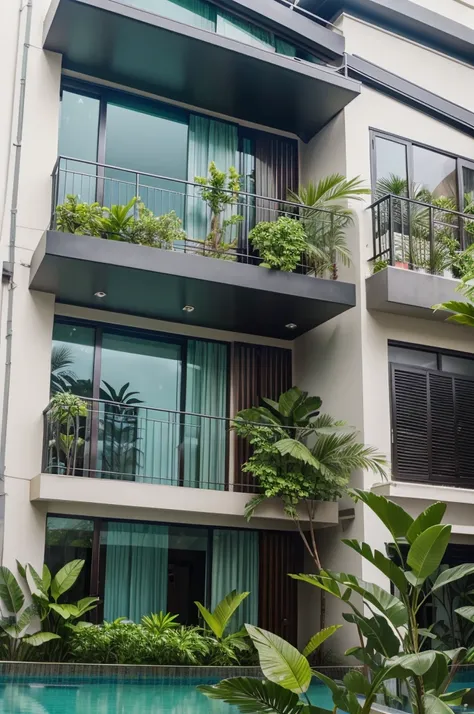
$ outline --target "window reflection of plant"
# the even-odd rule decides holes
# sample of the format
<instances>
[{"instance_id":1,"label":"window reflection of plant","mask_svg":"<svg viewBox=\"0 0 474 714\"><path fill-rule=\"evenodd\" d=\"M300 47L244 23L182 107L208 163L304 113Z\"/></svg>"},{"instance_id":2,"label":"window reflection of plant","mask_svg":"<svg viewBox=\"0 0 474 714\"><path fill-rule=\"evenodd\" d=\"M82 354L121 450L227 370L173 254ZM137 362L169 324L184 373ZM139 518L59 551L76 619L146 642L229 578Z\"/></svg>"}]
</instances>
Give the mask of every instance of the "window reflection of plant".
<instances>
[{"instance_id":1,"label":"window reflection of plant","mask_svg":"<svg viewBox=\"0 0 474 714\"><path fill-rule=\"evenodd\" d=\"M432 593L429 606L431 612L427 613L427 621L434 623L431 628L431 632L435 639L429 639L434 649L451 649L459 647L470 648L474 646L474 625L466 619L457 615L455 610L461 607L474 605L474 578L466 577L458 581L451 583L445 588ZM448 566L443 566L430 577L434 582L441 571Z\"/></svg>"},{"instance_id":2,"label":"window reflection of plant","mask_svg":"<svg viewBox=\"0 0 474 714\"><path fill-rule=\"evenodd\" d=\"M51 360L51 394L53 395L59 392L71 392L78 396L87 398L91 396L92 392L92 381L89 379L78 379L76 374L69 368L74 365L74 356L72 351L66 344L58 344L53 346Z\"/></svg>"},{"instance_id":3,"label":"window reflection of plant","mask_svg":"<svg viewBox=\"0 0 474 714\"><path fill-rule=\"evenodd\" d=\"M125 383L117 392L107 381L102 380L104 387L100 387L100 399L106 400L99 421L99 441L102 445L101 471L109 476L127 480L134 480L136 474L141 465L141 461L143 454L138 445L140 438L139 416L137 407L144 402L136 397L140 392L134 391L129 391L130 382Z\"/></svg>"}]
</instances>

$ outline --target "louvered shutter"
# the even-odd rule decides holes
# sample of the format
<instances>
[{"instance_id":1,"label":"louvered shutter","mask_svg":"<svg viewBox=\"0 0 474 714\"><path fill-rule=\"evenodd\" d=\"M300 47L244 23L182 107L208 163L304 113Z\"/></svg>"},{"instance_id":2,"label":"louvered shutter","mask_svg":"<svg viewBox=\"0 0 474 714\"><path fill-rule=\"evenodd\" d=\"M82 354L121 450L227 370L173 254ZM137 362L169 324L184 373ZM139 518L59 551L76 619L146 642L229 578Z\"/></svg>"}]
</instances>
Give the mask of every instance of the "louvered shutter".
<instances>
[{"instance_id":1,"label":"louvered shutter","mask_svg":"<svg viewBox=\"0 0 474 714\"><path fill-rule=\"evenodd\" d=\"M454 380L456 425L457 472L460 479L469 479L474 480L473 445L474 445L474 381L457 377Z\"/></svg>"},{"instance_id":2,"label":"louvered shutter","mask_svg":"<svg viewBox=\"0 0 474 714\"><path fill-rule=\"evenodd\" d=\"M392 364L392 404L393 454L394 471L397 478L402 479L415 480L428 479L430 475L428 412L429 399L428 394L428 376L426 372L413 370L398 366Z\"/></svg>"},{"instance_id":3,"label":"louvered shutter","mask_svg":"<svg viewBox=\"0 0 474 714\"><path fill-rule=\"evenodd\" d=\"M431 471L430 478L437 481L446 482L456 479L456 429L454 400L453 377L442 373L432 373L428 373L429 386L429 418L431 425L430 441L431 445Z\"/></svg>"}]
</instances>

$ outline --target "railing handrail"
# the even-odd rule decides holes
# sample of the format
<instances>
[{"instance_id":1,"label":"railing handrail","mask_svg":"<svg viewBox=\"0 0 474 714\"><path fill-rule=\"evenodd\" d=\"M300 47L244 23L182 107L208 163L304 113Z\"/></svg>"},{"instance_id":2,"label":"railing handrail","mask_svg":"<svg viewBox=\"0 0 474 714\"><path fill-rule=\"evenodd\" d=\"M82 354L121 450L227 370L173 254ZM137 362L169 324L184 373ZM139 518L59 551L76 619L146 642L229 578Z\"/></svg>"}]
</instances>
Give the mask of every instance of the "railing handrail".
<instances>
[{"instance_id":1,"label":"railing handrail","mask_svg":"<svg viewBox=\"0 0 474 714\"><path fill-rule=\"evenodd\" d=\"M223 417L204 414L182 410L174 410L138 404L133 404L129 405L111 400L100 399L91 397L85 397L78 395L74 395L87 403L91 402L100 405L105 405L109 404L113 406L119 406L120 408L135 409L143 409L149 411L172 414L179 416L184 416L208 419L224 422L235 423L236 417ZM304 427L281 426L269 424L259 424L262 426L267 426L271 428L300 429ZM53 406L52 400L51 400L43 411L43 415L47 415ZM247 423L255 425L255 422L243 422Z\"/></svg>"},{"instance_id":2,"label":"railing handrail","mask_svg":"<svg viewBox=\"0 0 474 714\"><path fill-rule=\"evenodd\" d=\"M409 202L427 208L451 214L465 219L474 221L474 214L469 214L458 211L457 210L444 208L431 203L426 202L392 193L388 193L378 199L367 207L367 210L373 209L385 201L390 198Z\"/></svg>"},{"instance_id":3,"label":"railing handrail","mask_svg":"<svg viewBox=\"0 0 474 714\"><path fill-rule=\"evenodd\" d=\"M61 161L69 161L94 166L101 168L125 172L135 175L144 176L155 179L172 182L182 185L190 186L200 189L207 189L213 190L212 187L203 187L201 184L182 179L135 170L113 165L60 155L56 160L51 175L53 179L57 172L62 170L70 174L75 174L93 178L90 174L85 173L66 168L62 169L60 165ZM214 189L239 196L245 196L251 199L257 199L274 203L284 204L292 208L301 208L337 216L337 212L327 209L295 202L290 200L260 195L251 193L244 191L233 191L229 189L220 189ZM99 180L119 180L112 177L94 176ZM166 191L169 189L150 186L152 187L145 187L160 191Z\"/></svg>"}]
</instances>

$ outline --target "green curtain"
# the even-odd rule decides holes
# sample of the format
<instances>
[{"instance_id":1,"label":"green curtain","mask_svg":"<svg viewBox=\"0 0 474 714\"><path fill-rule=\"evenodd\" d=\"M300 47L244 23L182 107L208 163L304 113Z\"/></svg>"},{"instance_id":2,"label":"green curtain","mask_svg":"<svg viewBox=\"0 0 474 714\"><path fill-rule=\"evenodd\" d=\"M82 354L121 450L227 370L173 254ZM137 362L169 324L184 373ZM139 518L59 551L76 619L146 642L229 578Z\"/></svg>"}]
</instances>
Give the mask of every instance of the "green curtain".
<instances>
[{"instance_id":1,"label":"green curtain","mask_svg":"<svg viewBox=\"0 0 474 714\"><path fill-rule=\"evenodd\" d=\"M216 30L217 34L246 43L252 46L274 51L274 38L272 33L252 23L232 15L223 11L218 11L217 16L217 23Z\"/></svg>"},{"instance_id":2,"label":"green curtain","mask_svg":"<svg viewBox=\"0 0 474 714\"><path fill-rule=\"evenodd\" d=\"M191 114L189 122L188 143L188 181L194 182L196 176L207 176L210 162L214 161L220 171L228 171L231 166L237 166L238 154L238 135L237 126L232 124L197 115ZM209 215L208 208L202 200L197 187L189 187L187 198L186 223L187 238L204 240L209 232Z\"/></svg>"},{"instance_id":3,"label":"green curtain","mask_svg":"<svg viewBox=\"0 0 474 714\"><path fill-rule=\"evenodd\" d=\"M227 346L221 343L189 340L187 350L186 383L186 412L217 417L227 417ZM184 485L190 487L209 488L221 490L225 489L226 469L226 421L197 416L186 416L184 432Z\"/></svg>"},{"instance_id":4,"label":"green curtain","mask_svg":"<svg viewBox=\"0 0 474 714\"><path fill-rule=\"evenodd\" d=\"M280 54L291 57L296 57L296 47L292 44L280 38L275 37L275 51Z\"/></svg>"},{"instance_id":5,"label":"green curtain","mask_svg":"<svg viewBox=\"0 0 474 714\"><path fill-rule=\"evenodd\" d=\"M168 572L168 527L159 525L124 522L108 522L106 534L106 561L104 607L104 620L112 621L119 617L124 617L138 623L144 615L166 610L167 604Z\"/></svg>"},{"instance_id":6,"label":"green curtain","mask_svg":"<svg viewBox=\"0 0 474 714\"><path fill-rule=\"evenodd\" d=\"M215 31L216 23L216 7L204 0L125 0L126 4L143 9L198 28L211 31Z\"/></svg>"},{"instance_id":7,"label":"green curtain","mask_svg":"<svg viewBox=\"0 0 474 714\"><path fill-rule=\"evenodd\" d=\"M236 588L239 592L247 591L251 594L244 600L231 622L231 631L237 631L244 624L258 624L259 555L259 537L257 531L233 530L225 530L215 529L213 535L211 604L213 608L230 592Z\"/></svg>"}]
</instances>

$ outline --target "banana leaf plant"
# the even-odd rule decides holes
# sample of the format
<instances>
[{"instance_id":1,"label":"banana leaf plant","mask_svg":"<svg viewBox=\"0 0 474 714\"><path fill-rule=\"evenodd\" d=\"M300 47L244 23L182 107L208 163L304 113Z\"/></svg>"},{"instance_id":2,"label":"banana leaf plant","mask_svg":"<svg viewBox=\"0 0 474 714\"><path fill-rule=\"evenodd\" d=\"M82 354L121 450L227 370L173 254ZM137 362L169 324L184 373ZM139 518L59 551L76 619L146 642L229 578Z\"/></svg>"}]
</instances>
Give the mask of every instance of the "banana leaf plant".
<instances>
[{"instance_id":1,"label":"banana leaf plant","mask_svg":"<svg viewBox=\"0 0 474 714\"><path fill-rule=\"evenodd\" d=\"M35 648L55 639L59 639L59 635L51 632L44 632L34 626L37 621L37 613L34 604L25 605L25 596L14 574L6 566L0 566L0 596L1 610L0 629L2 633L0 640L0 650L2 658L11 661L22 661L30 659Z\"/></svg>"},{"instance_id":2,"label":"banana leaf plant","mask_svg":"<svg viewBox=\"0 0 474 714\"><path fill-rule=\"evenodd\" d=\"M213 634L215 639L219 646L218 649L219 654L225 653L231 661L238 662L237 652L249 650L246 641L247 637L247 632L244 627L237 631L226 634L235 613L241 604L250 594L249 592L238 592L234 590L228 594L218 603L213 611L208 610L204 605L197 601L195 603L204 621Z\"/></svg>"},{"instance_id":3,"label":"banana leaf plant","mask_svg":"<svg viewBox=\"0 0 474 714\"><path fill-rule=\"evenodd\" d=\"M429 628L421 628L418 622L420 610L433 593L458 580L474 573L474 564L468 563L442 570L434 582L430 577L440 567L451 536L451 526L442 523L447 505L439 502L432 504L415 519L398 505L375 493L356 490L351 495L373 511L389 532L394 559L363 542L344 539L344 543L379 571L391 584L394 594L378 585L364 581L354 575L323 570L318 575L293 575L296 579L310 584L342 601L349 609L342 617L354 626L360 642L345 653L356 658L365 666L365 671L352 672L344 678L342 686L319 672L314 674L332 690L334 705L351 714L366 714L379 693L386 693L385 682L395 679L404 681L411 710L416 714L450 714L450 704L458 704L468 690L447 691L459 665L472 659L474 653L462 647L453 650L437 651L426 647L435 637ZM474 608L460 608L457 612L461 616L474 618ZM357 697L365 697L364 703Z\"/></svg>"}]
</instances>

